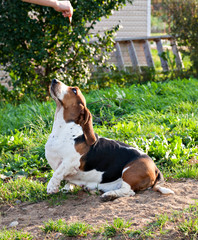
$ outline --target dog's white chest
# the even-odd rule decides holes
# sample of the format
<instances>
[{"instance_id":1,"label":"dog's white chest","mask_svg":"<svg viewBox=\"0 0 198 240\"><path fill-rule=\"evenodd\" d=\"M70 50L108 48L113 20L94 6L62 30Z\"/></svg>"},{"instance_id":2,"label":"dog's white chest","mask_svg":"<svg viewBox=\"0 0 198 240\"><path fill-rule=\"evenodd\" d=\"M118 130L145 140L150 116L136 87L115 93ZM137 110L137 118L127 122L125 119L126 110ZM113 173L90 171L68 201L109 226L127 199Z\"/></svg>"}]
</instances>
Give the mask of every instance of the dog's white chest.
<instances>
[{"instance_id":1,"label":"dog's white chest","mask_svg":"<svg viewBox=\"0 0 198 240\"><path fill-rule=\"evenodd\" d=\"M72 165L74 168L78 168L80 164L79 159L80 161L80 154L76 151L75 147L75 143L74 139L79 136L83 134L81 127L73 122L67 124L63 118L63 114L62 109L57 113L57 115L55 119L52 131L45 146L45 154L48 161L48 162L53 170L56 170L59 165L63 162L66 164Z\"/></svg>"}]
</instances>

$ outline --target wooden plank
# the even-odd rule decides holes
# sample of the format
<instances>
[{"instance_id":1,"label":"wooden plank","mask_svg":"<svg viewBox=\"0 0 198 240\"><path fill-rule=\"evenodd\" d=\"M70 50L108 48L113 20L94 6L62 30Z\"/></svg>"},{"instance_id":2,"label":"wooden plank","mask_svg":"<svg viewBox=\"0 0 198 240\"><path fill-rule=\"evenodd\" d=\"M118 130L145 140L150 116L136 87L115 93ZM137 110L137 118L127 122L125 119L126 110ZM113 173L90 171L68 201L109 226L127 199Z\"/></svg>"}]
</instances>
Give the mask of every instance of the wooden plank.
<instances>
[{"instance_id":1,"label":"wooden plank","mask_svg":"<svg viewBox=\"0 0 198 240\"><path fill-rule=\"evenodd\" d=\"M173 39L171 39L170 43L172 47L173 54L175 55L175 58L177 69L185 68L184 67L180 53L177 48L177 45L175 40Z\"/></svg>"},{"instance_id":2,"label":"wooden plank","mask_svg":"<svg viewBox=\"0 0 198 240\"><path fill-rule=\"evenodd\" d=\"M136 71L141 72L141 71L138 60L134 44L133 45L133 41L129 41L128 44L129 55L134 69Z\"/></svg>"},{"instance_id":3,"label":"wooden plank","mask_svg":"<svg viewBox=\"0 0 198 240\"><path fill-rule=\"evenodd\" d=\"M150 45L148 40L145 40L143 44L144 51L146 59L147 65L149 67L150 67L154 68L154 64L150 48Z\"/></svg>"},{"instance_id":4,"label":"wooden plank","mask_svg":"<svg viewBox=\"0 0 198 240\"><path fill-rule=\"evenodd\" d=\"M159 36L151 36L147 37L149 36L135 37L136 38L132 37L119 38L115 38L115 41L118 42L122 42L135 41L139 41L137 42L146 40L153 41L158 41L156 40L161 39L170 40L174 38L170 35L161 35ZM90 40L89 42L90 44L96 41L97 40Z\"/></svg>"},{"instance_id":5,"label":"wooden plank","mask_svg":"<svg viewBox=\"0 0 198 240\"><path fill-rule=\"evenodd\" d=\"M115 46L116 48L115 57L116 55L118 69L121 70L125 70L124 61L123 59L121 50L119 42L116 42Z\"/></svg>"},{"instance_id":6,"label":"wooden plank","mask_svg":"<svg viewBox=\"0 0 198 240\"><path fill-rule=\"evenodd\" d=\"M159 39L164 39L169 40L174 38L170 35L161 35L159 36L148 36L150 37L146 36L138 37L133 38L135 37L120 38L115 38L116 43L117 41L119 42L128 41L132 40L130 41L140 41L144 40L155 41Z\"/></svg>"},{"instance_id":7,"label":"wooden plank","mask_svg":"<svg viewBox=\"0 0 198 240\"><path fill-rule=\"evenodd\" d=\"M160 56L161 65L163 69L163 71L168 71L169 70L168 63L161 55L162 55L164 51L163 52L163 47L161 39L158 39L156 42L156 44L159 56Z\"/></svg>"}]
</instances>

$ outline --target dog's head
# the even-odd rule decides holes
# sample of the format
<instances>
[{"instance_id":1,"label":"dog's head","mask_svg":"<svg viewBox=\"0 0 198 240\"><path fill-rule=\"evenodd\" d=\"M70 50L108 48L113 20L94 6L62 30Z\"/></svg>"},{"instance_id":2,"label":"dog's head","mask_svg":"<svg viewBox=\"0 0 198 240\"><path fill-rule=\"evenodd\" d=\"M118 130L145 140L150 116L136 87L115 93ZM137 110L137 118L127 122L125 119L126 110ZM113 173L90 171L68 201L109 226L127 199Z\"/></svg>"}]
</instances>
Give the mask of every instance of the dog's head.
<instances>
[{"instance_id":1,"label":"dog's head","mask_svg":"<svg viewBox=\"0 0 198 240\"><path fill-rule=\"evenodd\" d=\"M73 87L67 86L63 83L53 78L50 89L50 93L52 97L56 102L58 108L64 107L63 108L63 117L66 123L70 122L74 122L82 127L85 137L86 141L88 145L93 145L91 144L95 143L96 139L95 135L93 131L92 120L92 116L90 112L86 106L86 101L83 95L78 87Z\"/></svg>"}]
</instances>

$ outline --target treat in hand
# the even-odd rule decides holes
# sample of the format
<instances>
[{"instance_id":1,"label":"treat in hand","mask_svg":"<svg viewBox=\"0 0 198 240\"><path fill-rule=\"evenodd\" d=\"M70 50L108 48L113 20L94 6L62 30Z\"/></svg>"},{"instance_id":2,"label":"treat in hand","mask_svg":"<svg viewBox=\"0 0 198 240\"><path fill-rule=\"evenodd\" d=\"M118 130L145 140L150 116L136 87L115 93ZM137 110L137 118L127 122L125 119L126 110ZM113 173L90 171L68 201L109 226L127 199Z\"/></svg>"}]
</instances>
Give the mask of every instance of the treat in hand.
<instances>
[{"instance_id":1,"label":"treat in hand","mask_svg":"<svg viewBox=\"0 0 198 240\"><path fill-rule=\"evenodd\" d=\"M56 1L57 4L55 8L56 11L62 12L62 15L65 17L69 17L69 20L71 24L73 12L73 8L70 2L71 1Z\"/></svg>"}]
</instances>

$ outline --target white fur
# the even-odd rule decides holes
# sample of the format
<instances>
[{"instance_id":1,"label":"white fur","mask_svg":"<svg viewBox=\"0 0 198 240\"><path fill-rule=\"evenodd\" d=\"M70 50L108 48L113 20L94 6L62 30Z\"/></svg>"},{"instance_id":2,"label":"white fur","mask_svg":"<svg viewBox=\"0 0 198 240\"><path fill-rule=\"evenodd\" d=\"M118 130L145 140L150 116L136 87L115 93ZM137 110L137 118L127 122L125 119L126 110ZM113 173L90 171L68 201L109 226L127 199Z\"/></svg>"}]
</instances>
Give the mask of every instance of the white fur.
<instances>
[{"instance_id":1,"label":"white fur","mask_svg":"<svg viewBox=\"0 0 198 240\"><path fill-rule=\"evenodd\" d=\"M135 194L135 193L131 188L129 184L123 181L122 182L121 187L118 189L117 189L110 191L107 192L102 195L101 198L104 199L106 198L113 199L120 197L134 196Z\"/></svg>"},{"instance_id":2,"label":"white fur","mask_svg":"<svg viewBox=\"0 0 198 240\"><path fill-rule=\"evenodd\" d=\"M108 192L112 190L120 189L122 185L122 179L120 178L115 181L108 183L99 184L98 187L98 189L104 192Z\"/></svg>"},{"instance_id":3,"label":"white fur","mask_svg":"<svg viewBox=\"0 0 198 240\"><path fill-rule=\"evenodd\" d=\"M49 182L47 188L47 192L50 193L58 192L60 184L60 182L64 179L75 185L84 186L92 189L109 190L119 187L119 184L116 182L105 184L99 184L102 180L102 176L103 172L93 170L85 172L79 170L80 162L80 154L76 150L74 144L74 140L77 136L84 134L80 126L72 122L67 124L63 118L63 108L60 108L56 113L52 131L47 142L45 146L45 154L48 161L54 172L53 176ZM65 188L66 191L70 189L69 183Z\"/></svg>"},{"instance_id":4,"label":"white fur","mask_svg":"<svg viewBox=\"0 0 198 240\"><path fill-rule=\"evenodd\" d=\"M93 171L84 172L80 171L75 175L67 178L67 180L73 184L81 186L84 186L91 190L97 189L103 191L103 192L107 192L111 190L119 189L121 187L122 183L122 179L120 178L115 181L107 183L100 183L102 179L102 176L103 172L95 171L97 170L91 170Z\"/></svg>"},{"instance_id":5,"label":"white fur","mask_svg":"<svg viewBox=\"0 0 198 240\"><path fill-rule=\"evenodd\" d=\"M122 176L123 175L125 171L126 171L131 167L127 166L129 167L124 168L122 172Z\"/></svg>"},{"instance_id":6,"label":"white fur","mask_svg":"<svg viewBox=\"0 0 198 240\"><path fill-rule=\"evenodd\" d=\"M167 195L170 194L174 194L174 190L173 192L171 189L163 187L158 186L154 187L156 188L156 190L163 194Z\"/></svg>"},{"instance_id":7,"label":"white fur","mask_svg":"<svg viewBox=\"0 0 198 240\"><path fill-rule=\"evenodd\" d=\"M66 181L67 180L72 183L76 185L82 186L86 186L92 190L93 189L97 188L98 184L102 181L102 174L104 173L96 170L93 170L85 172L79 170L76 175L71 176L67 177L66 176Z\"/></svg>"},{"instance_id":8,"label":"white fur","mask_svg":"<svg viewBox=\"0 0 198 240\"><path fill-rule=\"evenodd\" d=\"M63 99L65 95L66 93L67 95L68 90L68 86L67 86L61 82L59 80L60 85L61 83L61 88L60 86L58 93L57 91L57 95L58 99L63 100Z\"/></svg>"},{"instance_id":9,"label":"white fur","mask_svg":"<svg viewBox=\"0 0 198 240\"><path fill-rule=\"evenodd\" d=\"M62 106L56 114L55 120L53 126L52 133L51 133L47 142L45 146L45 154L48 161L54 172L53 176L49 183L47 187L47 192L50 193L57 192L61 181L68 175L72 175L76 174L79 170L80 162L80 154L75 150L74 141L75 138L83 133L83 132L80 126L72 122L67 124L63 118L63 110Z\"/></svg>"}]
</instances>

